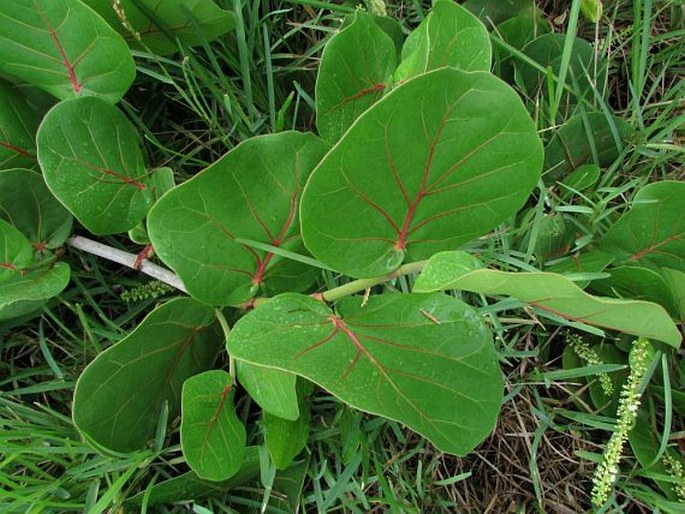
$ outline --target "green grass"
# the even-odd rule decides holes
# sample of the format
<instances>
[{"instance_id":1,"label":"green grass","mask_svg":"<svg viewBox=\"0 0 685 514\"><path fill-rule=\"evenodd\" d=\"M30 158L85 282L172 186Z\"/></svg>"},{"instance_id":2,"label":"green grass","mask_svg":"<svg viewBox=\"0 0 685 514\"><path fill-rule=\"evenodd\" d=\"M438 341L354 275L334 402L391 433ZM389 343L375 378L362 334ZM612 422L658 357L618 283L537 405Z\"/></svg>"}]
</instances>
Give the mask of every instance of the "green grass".
<instances>
[{"instance_id":1,"label":"green grass","mask_svg":"<svg viewBox=\"0 0 685 514\"><path fill-rule=\"evenodd\" d=\"M300 502L302 512L517 512L552 511L560 505L577 513L587 508L591 474L614 420L590 406L583 374L593 375L598 370L582 364L575 374L562 373L563 324L591 338L591 329L552 319L510 300L495 300L475 295L470 298L493 328L507 381L507 400L495 432L475 453L463 458L447 456L396 423L355 412L321 391L314 399L308 469ZM73 286L36 315L0 324L0 512L121 512L125 500L149 485L188 471L179 448L178 424L173 422L155 449L128 455L103 456L82 440L70 421L71 395L80 372L97 354L129 332L160 298L125 302L121 295L148 283L142 275L73 251L67 257L74 270ZM314 127L313 91L318 58L327 37L354 6L317 0L270 2L222 1L225 8L239 8L236 31L225 39L182 51L182 57L164 58L137 51L138 80L122 105L142 134L150 164L173 167L178 182L189 178L248 137L287 129L310 130ZM569 31L597 43L597 54L607 61L606 70L593 77L597 84L586 108L619 116L637 129L638 136L603 173L596 187L565 198L541 184L524 224L506 226L472 245L512 271L537 269L533 248L543 217L552 212L573 216L578 248L591 244L629 204L629 198L642 185L654 180L683 179L683 110L685 54L682 6L675 2L605 1L605 16L597 26L577 17L577 7L568 16ZM148 512L258 512L270 502L270 512L284 511L263 486L274 478L265 466L259 480L188 504L142 508ZM609 512L628 512L637 506L671 508L653 481L641 476L634 459L628 458ZM563 89L556 83L557 92L546 106L541 98L530 98L542 137L551 137ZM407 28L415 26L429 10L429 2L389 2L389 9ZM672 432L682 435L685 427L672 413L670 401L656 407L659 420L673 420ZM550 21L566 10L567 2L540 1ZM573 90L567 51L558 78ZM339 277L323 270L321 284L329 288L341 284ZM254 418L254 407L243 397L238 411ZM107 244L135 251L124 239L106 238ZM261 441L258 427L247 438L253 445ZM682 356L674 356L670 366L682 368ZM406 289L409 284L401 281L385 287Z\"/></svg>"}]
</instances>

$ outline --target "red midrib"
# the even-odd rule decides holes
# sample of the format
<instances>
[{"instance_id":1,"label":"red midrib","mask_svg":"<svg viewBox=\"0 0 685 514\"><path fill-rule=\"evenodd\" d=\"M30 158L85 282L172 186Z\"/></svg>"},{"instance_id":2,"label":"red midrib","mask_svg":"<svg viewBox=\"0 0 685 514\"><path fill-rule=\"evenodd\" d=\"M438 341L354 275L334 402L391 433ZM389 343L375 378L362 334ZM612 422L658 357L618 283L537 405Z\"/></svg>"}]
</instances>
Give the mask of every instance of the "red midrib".
<instances>
[{"instance_id":1,"label":"red midrib","mask_svg":"<svg viewBox=\"0 0 685 514\"><path fill-rule=\"evenodd\" d=\"M71 63L59 38L54 28L45 14L40 7L37 2L34 1L34 5L37 11L39 12L42 19L47 28L48 32L56 47L60 55L63 64L66 68L69 80L74 91L76 93L80 92L81 88L81 84L79 84L75 71L75 66Z\"/></svg>"},{"instance_id":2,"label":"red midrib","mask_svg":"<svg viewBox=\"0 0 685 514\"><path fill-rule=\"evenodd\" d=\"M345 98L337 104L330 109L331 112L337 109L342 107L350 102L376 92L383 91L387 85L384 83L377 83L367 88L363 89L356 93L350 96Z\"/></svg>"},{"instance_id":3,"label":"red midrib","mask_svg":"<svg viewBox=\"0 0 685 514\"><path fill-rule=\"evenodd\" d=\"M630 256L628 260L638 260L647 255L656 251L660 247L669 243L669 242L681 240L679 235L673 235L666 238L659 243L655 243L644 249Z\"/></svg>"},{"instance_id":4,"label":"red midrib","mask_svg":"<svg viewBox=\"0 0 685 514\"><path fill-rule=\"evenodd\" d=\"M283 241L294 220L296 214L298 189L296 189L291 195L290 202L289 213L285 222L277 236L270 242L272 246L278 247ZM263 282L265 272L268 265L274 254L270 252L265 255L263 259L259 260L255 274L252 281L257 286Z\"/></svg>"},{"instance_id":5,"label":"red midrib","mask_svg":"<svg viewBox=\"0 0 685 514\"><path fill-rule=\"evenodd\" d=\"M120 181L126 184L131 185L135 187L140 191L144 190L148 187L145 184L135 179L126 176L108 168L100 167L88 162L80 159L76 161L83 165L101 173L115 178Z\"/></svg>"},{"instance_id":6,"label":"red midrib","mask_svg":"<svg viewBox=\"0 0 685 514\"><path fill-rule=\"evenodd\" d=\"M1 146L10 150L18 154L23 155L29 157L34 157L27 150L19 147L10 143L2 141L0 141L0 146Z\"/></svg>"},{"instance_id":7,"label":"red midrib","mask_svg":"<svg viewBox=\"0 0 685 514\"><path fill-rule=\"evenodd\" d=\"M0 269L6 269L15 270L17 269L15 265L13 263L9 262L0 262Z\"/></svg>"},{"instance_id":8,"label":"red midrib","mask_svg":"<svg viewBox=\"0 0 685 514\"><path fill-rule=\"evenodd\" d=\"M207 445L210 434L223 410L227 397L232 388L230 385L229 386L225 386L220 396L220 399L211 419L208 424L207 431L203 440L202 447L203 452Z\"/></svg>"}]
</instances>

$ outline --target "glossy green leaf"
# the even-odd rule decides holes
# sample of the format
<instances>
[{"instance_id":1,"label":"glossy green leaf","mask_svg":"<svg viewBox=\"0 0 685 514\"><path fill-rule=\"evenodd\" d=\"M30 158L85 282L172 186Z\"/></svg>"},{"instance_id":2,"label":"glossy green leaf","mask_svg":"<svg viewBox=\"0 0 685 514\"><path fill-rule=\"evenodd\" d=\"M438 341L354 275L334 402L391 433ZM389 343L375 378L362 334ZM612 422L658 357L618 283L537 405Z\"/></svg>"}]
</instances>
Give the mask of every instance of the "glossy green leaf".
<instances>
[{"instance_id":1,"label":"glossy green leaf","mask_svg":"<svg viewBox=\"0 0 685 514\"><path fill-rule=\"evenodd\" d=\"M563 185L575 191L581 192L595 185L600 177L601 171L598 165L594 164L585 164L578 167L563 180ZM568 190L561 192L562 197L566 198L570 195Z\"/></svg>"},{"instance_id":2,"label":"glossy green leaf","mask_svg":"<svg viewBox=\"0 0 685 514\"><path fill-rule=\"evenodd\" d=\"M318 274L314 268L251 247L235 240L239 238L257 241L299 253L305 253L298 230L298 203L304 182L325 151L326 145L313 135L294 132L284 132L247 140L190 180L166 194L151 210L148 220L149 236L159 257L179 274L191 295L204 302L216 305L237 304L248 300L260 291L266 295L289 290L302 290L308 287Z\"/></svg>"},{"instance_id":3,"label":"glossy green leaf","mask_svg":"<svg viewBox=\"0 0 685 514\"><path fill-rule=\"evenodd\" d=\"M70 279L70 268L68 264L60 262L44 266L10 280L0 281L0 320L5 319L15 318L34 311L46 303L51 298L55 297L67 287Z\"/></svg>"},{"instance_id":4,"label":"glossy green leaf","mask_svg":"<svg viewBox=\"0 0 685 514\"><path fill-rule=\"evenodd\" d=\"M396 51L393 41L374 21L372 16L364 13L358 13L354 21L331 39L325 47L317 75L316 90L317 127L320 135L323 139L332 143L337 142L342 135L359 116L363 112L380 99L396 66Z\"/></svg>"},{"instance_id":5,"label":"glossy green leaf","mask_svg":"<svg viewBox=\"0 0 685 514\"><path fill-rule=\"evenodd\" d=\"M85 437L106 448L119 452L131 452L142 448L155 437L160 409L168 401L170 421L179 414L181 402L181 386L186 379L209 368L215 359L223 338L216 326L213 309L188 298L178 298L164 304L153 311L126 337L96 357L84 371L77 382L72 410L75 425Z\"/></svg>"},{"instance_id":6,"label":"glossy green leaf","mask_svg":"<svg viewBox=\"0 0 685 514\"><path fill-rule=\"evenodd\" d=\"M575 238L575 227L563 214L557 213L552 213L541 218L538 222L538 231L533 250L533 252L541 262L566 255L569 251Z\"/></svg>"},{"instance_id":7,"label":"glossy green leaf","mask_svg":"<svg viewBox=\"0 0 685 514\"><path fill-rule=\"evenodd\" d=\"M672 295L675 304L674 317L680 322L682 326L685 321L685 272L667 268L662 268L661 273L665 280L668 288Z\"/></svg>"},{"instance_id":8,"label":"glossy green leaf","mask_svg":"<svg viewBox=\"0 0 685 514\"><path fill-rule=\"evenodd\" d=\"M545 271L562 275L575 274L596 274L602 272L614 259L613 255L596 250L578 254L569 255L562 259L554 261L552 265L545 266ZM574 281L581 289L585 288L590 281L586 280L583 281Z\"/></svg>"},{"instance_id":9,"label":"glossy green leaf","mask_svg":"<svg viewBox=\"0 0 685 514\"><path fill-rule=\"evenodd\" d=\"M415 282L414 292L429 292L456 289L491 295L503 295L512 296L535 307L570 320L630 334L659 340L676 347L680 345L680 334L665 310L660 306L649 302L613 299L589 295L568 279L558 274L539 272L506 272L489 269L483 269L466 272L458 268L451 274L442 266L439 273L432 270L430 260Z\"/></svg>"},{"instance_id":10,"label":"glossy green leaf","mask_svg":"<svg viewBox=\"0 0 685 514\"><path fill-rule=\"evenodd\" d=\"M37 163L36 159L35 136L39 122L38 116L28 104L25 98L10 85L0 80L0 170L18 167L34 167Z\"/></svg>"},{"instance_id":11,"label":"glossy green leaf","mask_svg":"<svg viewBox=\"0 0 685 514\"><path fill-rule=\"evenodd\" d=\"M664 181L647 185L638 191L633 198L631 209L612 225L600 242L601 249L614 255L618 262L624 261L628 264L641 264L645 266L662 266L685 272L685 216L683 216L683 198L685 198L685 182Z\"/></svg>"},{"instance_id":12,"label":"glossy green leaf","mask_svg":"<svg viewBox=\"0 0 685 514\"><path fill-rule=\"evenodd\" d=\"M462 5L470 11L489 27L493 24L498 24L516 16L532 17L535 13L536 8L535 3L528 0L468 0Z\"/></svg>"},{"instance_id":13,"label":"glossy green leaf","mask_svg":"<svg viewBox=\"0 0 685 514\"><path fill-rule=\"evenodd\" d=\"M516 93L505 84L488 73L441 69L416 77L397 88L363 114L314 171L305 188L301 208L302 231L305 244L315 257L339 271L355 277L370 277L392 272L405 260L421 260L438 251L454 248L487 232L520 208L537 181L542 161L542 148L534 126Z\"/></svg>"},{"instance_id":14,"label":"glossy green leaf","mask_svg":"<svg viewBox=\"0 0 685 514\"><path fill-rule=\"evenodd\" d=\"M283 419L293 421L299 418L300 414L297 400L296 375L271 368L256 365L241 361L237 361L236 366L238 379L240 383L247 391L252 399L266 412Z\"/></svg>"},{"instance_id":15,"label":"glossy green leaf","mask_svg":"<svg viewBox=\"0 0 685 514\"><path fill-rule=\"evenodd\" d=\"M110 0L82 0L88 5L98 12L112 27L121 33L131 47L138 49L148 48L157 55L171 54L179 51L178 39L186 46L198 46L207 41L211 41L234 29L235 23L233 13L219 8L214 0L120 0L115 4ZM137 34L133 34L123 26L122 21L116 11L117 7L123 12L129 25ZM138 41L138 34L142 42Z\"/></svg>"},{"instance_id":16,"label":"glossy green leaf","mask_svg":"<svg viewBox=\"0 0 685 514\"><path fill-rule=\"evenodd\" d=\"M120 110L97 98L87 97L62 102L49 111L38 130L38 157L47 185L52 192L75 216L79 221L95 234L108 234L124 232L136 225L147 213L153 198L149 182L149 177L138 142L135 130Z\"/></svg>"},{"instance_id":17,"label":"glossy green leaf","mask_svg":"<svg viewBox=\"0 0 685 514\"><path fill-rule=\"evenodd\" d=\"M537 10L527 15L516 16L508 19L500 24L491 32L508 45L518 50L522 50L526 45L541 35L549 32L549 28L545 20ZM516 58L505 48L496 43L493 43L493 72L498 76L509 83L515 83L515 66Z\"/></svg>"},{"instance_id":18,"label":"glossy green leaf","mask_svg":"<svg viewBox=\"0 0 685 514\"><path fill-rule=\"evenodd\" d=\"M60 293L68 285L70 274L70 267L64 263L52 263L50 257L44 265L34 261L34 249L30 242L16 227L0 218L0 320L18 317L37 309L52 297Z\"/></svg>"},{"instance_id":19,"label":"glossy green leaf","mask_svg":"<svg viewBox=\"0 0 685 514\"><path fill-rule=\"evenodd\" d=\"M490 333L474 310L459 300L445 295L392 295L372 296L364 308L359 298L346 298L339 302L336 315L324 304L310 297L288 293L280 295L241 318L233 328L228 341L228 350L234 358L295 373L315 382L355 408L400 421L429 439L443 451L463 455L485 438L494 425L502 399L502 379Z\"/></svg>"},{"instance_id":20,"label":"glossy green leaf","mask_svg":"<svg viewBox=\"0 0 685 514\"><path fill-rule=\"evenodd\" d=\"M259 477L260 469L258 447L253 446L246 448L243 461L238 472L229 479L219 482L204 480L198 477L196 473L192 471L183 474L179 476L150 485L151 490L147 500L147 505L156 505L195 500L211 496L219 495L236 487L244 485ZM134 504L141 504L145 497L146 491L142 491L125 501Z\"/></svg>"},{"instance_id":21,"label":"glossy green leaf","mask_svg":"<svg viewBox=\"0 0 685 514\"><path fill-rule=\"evenodd\" d=\"M485 27L476 17L463 7L450 0L437 0L431 12L423 21L406 39L402 52L402 60L395 74L395 81L400 82L425 72L447 66L465 71L490 71L492 52L489 36Z\"/></svg>"},{"instance_id":22,"label":"glossy green leaf","mask_svg":"<svg viewBox=\"0 0 685 514\"><path fill-rule=\"evenodd\" d=\"M129 88L135 76L135 65L125 41L93 11L78 0L3 0L0 16L0 71L18 78L42 89L61 99L87 95L95 95L113 103L117 102Z\"/></svg>"},{"instance_id":23,"label":"glossy green leaf","mask_svg":"<svg viewBox=\"0 0 685 514\"><path fill-rule=\"evenodd\" d=\"M0 219L4 219L21 231L29 240L35 249L54 248L61 246L70 235L72 224L72 216L55 198L48 189L41 174L25 169L0 170Z\"/></svg>"},{"instance_id":24,"label":"glossy green leaf","mask_svg":"<svg viewBox=\"0 0 685 514\"><path fill-rule=\"evenodd\" d=\"M269 454L276 468L283 471L292 464L295 458L305 447L309 439L311 416L310 402L308 398L313 390L314 385L300 378L297 385L297 397L300 415L296 420L283 419L268 412L263 412L264 437Z\"/></svg>"},{"instance_id":25,"label":"glossy green leaf","mask_svg":"<svg viewBox=\"0 0 685 514\"><path fill-rule=\"evenodd\" d=\"M543 178L550 183L586 163L594 163L604 168L610 166L619 156L622 149L633 137L634 132L624 120L616 117L607 118L604 113L596 112L590 112L585 114L572 117L566 121L558 128L545 148L545 161ZM612 124L617 133L618 143L612 131Z\"/></svg>"},{"instance_id":26,"label":"glossy green leaf","mask_svg":"<svg viewBox=\"0 0 685 514\"><path fill-rule=\"evenodd\" d=\"M232 377L223 370L210 370L187 379L183 384L182 397L181 445L186 461L200 478L215 481L226 480L239 471L245 454L246 432L244 426L237 416L234 406L235 389L232 384Z\"/></svg>"},{"instance_id":27,"label":"glossy green leaf","mask_svg":"<svg viewBox=\"0 0 685 514\"><path fill-rule=\"evenodd\" d=\"M294 459L302 450L306 446L309 437L311 416L308 407L297 420L291 421L283 419L265 412L263 417L266 443L270 456L276 468L282 470L291 465Z\"/></svg>"}]
</instances>

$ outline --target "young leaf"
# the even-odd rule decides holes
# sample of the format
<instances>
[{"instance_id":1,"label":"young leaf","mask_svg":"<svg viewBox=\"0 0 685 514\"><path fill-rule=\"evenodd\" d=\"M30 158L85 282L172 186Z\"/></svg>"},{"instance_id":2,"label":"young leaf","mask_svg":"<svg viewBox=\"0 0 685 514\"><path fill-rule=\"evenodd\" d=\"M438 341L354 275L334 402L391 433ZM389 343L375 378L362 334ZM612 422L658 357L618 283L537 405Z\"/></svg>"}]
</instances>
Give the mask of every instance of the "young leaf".
<instances>
[{"instance_id":1,"label":"young leaf","mask_svg":"<svg viewBox=\"0 0 685 514\"><path fill-rule=\"evenodd\" d=\"M308 408L303 410L302 414L296 421L291 421L274 416L265 411L263 418L266 444L270 455L277 469L283 470L290 466L295 458L307 444L310 430L311 415Z\"/></svg>"},{"instance_id":2,"label":"young leaf","mask_svg":"<svg viewBox=\"0 0 685 514\"><path fill-rule=\"evenodd\" d=\"M29 106L24 98L7 83L0 81L0 170L18 167L32 167L36 165L35 135L38 127L39 120L37 115Z\"/></svg>"},{"instance_id":3,"label":"young leaf","mask_svg":"<svg viewBox=\"0 0 685 514\"><path fill-rule=\"evenodd\" d=\"M315 257L339 271L355 277L372 277L392 272L405 260L421 260L438 251L456 247L485 233L521 207L538 179L542 161L542 147L534 126L517 94L505 84L488 73L476 72L470 73L444 68L417 77L400 86L364 113L316 168L305 187L301 208L302 233L306 245Z\"/></svg>"},{"instance_id":4,"label":"young leaf","mask_svg":"<svg viewBox=\"0 0 685 514\"><path fill-rule=\"evenodd\" d=\"M667 267L685 272L685 218L683 214L683 198L685 198L685 182L665 181L650 184L639 190L633 199L632 208L619 219L607 232L600 242L601 249L616 256L618 262L623 261L629 264L641 264L647 266Z\"/></svg>"},{"instance_id":5,"label":"young leaf","mask_svg":"<svg viewBox=\"0 0 685 514\"><path fill-rule=\"evenodd\" d=\"M430 259L415 282L414 291L424 293L443 290L457 289L492 295L506 295L515 297L538 308L571 320L630 334L659 340L673 346L679 346L681 337L678 330L664 309L659 305L642 301L620 300L589 295L565 277L551 273L537 272L532 273L506 272L489 269L482 269L465 272L462 268L455 269L452 274L442 263L444 257L439 253L434 259L442 264L438 268L434 268Z\"/></svg>"},{"instance_id":6,"label":"young leaf","mask_svg":"<svg viewBox=\"0 0 685 514\"><path fill-rule=\"evenodd\" d=\"M56 248L62 245L70 235L73 220L71 214L59 203L48 189L41 174L25 169L0 170L0 219L4 219L21 231L29 240L36 251L48 248Z\"/></svg>"},{"instance_id":7,"label":"young leaf","mask_svg":"<svg viewBox=\"0 0 685 514\"><path fill-rule=\"evenodd\" d=\"M400 82L425 72L447 66L466 71L490 71L492 51L488 32L485 27L476 17L463 7L450 0L437 0L431 12L417 28L409 36L405 42L402 52L402 60L395 74L395 81Z\"/></svg>"},{"instance_id":8,"label":"young leaf","mask_svg":"<svg viewBox=\"0 0 685 514\"><path fill-rule=\"evenodd\" d=\"M455 298L444 295L394 295L372 296L365 307L360 307L360 298L347 298L338 303L338 313L334 314L326 305L310 297L289 293L280 295L241 318L233 328L226 346L234 358L295 373L313 381L356 408L400 421L429 439L441 450L461 455L467 453L487 435L492 428L500 408L503 383L490 333L473 309Z\"/></svg>"},{"instance_id":9,"label":"young leaf","mask_svg":"<svg viewBox=\"0 0 685 514\"><path fill-rule=\"evenodd\" d=\"M325 151L326 145L313 135L293 131L248 139L196 176L168 193L151 210L148 220L149 236L159 257L179 274L191 295L204 302L215 305L230 305L247 301L261 289L266 295L288 290L306 289L316 277L316 269L255 248L235 240L239 238L257 241L299 253L305 252L299 234L297 217L300 194L304 182Z\"/></svg>"},{"instance_id":10,"label":"young leaf","mask_svg":"<svg viewBox=\"0 0 685 514\"><path fill-rule=\"evenodd\" d=\"M38 130L38 157L47 185L52 192L76 217L79 221L95 234L108 234L124 232L136 225L147 213L153 198L148 175L135 131L121 111L102 100L90 96L60 103L48 112Z\"/></svg>"},{"instance_id":11,"label":"young leaf","mask_svg":"<svg viewBox=\"0 0 685 514\"><path fill-rule=\"evenodd\" d=\"M254 401L266 412L283 419L292 421L297 420L300 416L296 386L296 375L275 369L256 365L237 360L236 365L238 379L240 383L246 390Z\"/></svg>"},{"instance_id":12,"label":"young leaf","mask_svg":"<svg viewBox=\"0 0 685 514\"><path fill-rule=\"evenodd\" d=\"M96 357L83 372L76 385L72 410L75 425L84 436L104 447L119 452L130 452L142 448L155 436L160 410L167 401L169 406L169 419L174 419L179 414L181 399L181 386L187 378L209 368L215 359L223 337L215 325L214 310L189 298L177 298L164 304L153 311L126 337Z\"/></svg>"},{"instance_id":13,"label":"young leaf","mask_svg":"<svg viewBox=\"0 0 685 514\"><path fill-rule=\"evenodd\" d=\"M34 250L30 242L18 229L6 221L0 218L0 283L13 279L21 274L21 270L32 263Z\"/></svg>"},{"instance_id":14,"label":"young leaf","mask_svg":"<svg viewBox=\"0 0 685 514\"><path fill-rule=\"evenodd\" d=\"M94 12L78 0L3 0L0 16L0 72L6 73L45 90L58 98L63 99L86 95L96 95L112 103L119 101L135 78L135 65L125 41Z\"/></svg>"},{"instance_id":15,"label":"young leaf","mask_svg":"<svg viewBox=\"0 0 685 514\"><path fill-rule=\"evenodd\" d=\"M317 128L322 139L333 143L338 141L342 135L357 118L363 112L380 99L396 66L396 51L393 41L374 21L372 16L359 12L353 23L334 36L325 47L321 60L316 85Z\"/></svg>"},{"instance_id":16,"label":"young leaf","mask_svg":"<svg viewBox=\"0 0 685 514\"><path fill-rule=\"evenodd\" d=\"M131 47L138 49L148 48L156 55L166 55L180 51L176 38L185 46L197 46L216 39L220 36L234 29L235 23L233 13L219 8L213 0L121 0L115 3L110 0L82 0L100 14L111 26L122 34ZM125 20L135 33L125 27L116 9L125 15Z\"/></svg>"},{"instance_id":17,"label":"young leaf","mask_svg":"<svg viewBox=\"0 0 685 514\"><path fill-rule=\"evenodd\" d=\"M244 425L238 418L233 404L235 393L231 376L223 370L210 370L187 379L183 384L182 399L181 445L185 459L198 477L208 480L219 481L228 479L239 471L245 454L246 433Z\"/></svg>"}]
</instances>

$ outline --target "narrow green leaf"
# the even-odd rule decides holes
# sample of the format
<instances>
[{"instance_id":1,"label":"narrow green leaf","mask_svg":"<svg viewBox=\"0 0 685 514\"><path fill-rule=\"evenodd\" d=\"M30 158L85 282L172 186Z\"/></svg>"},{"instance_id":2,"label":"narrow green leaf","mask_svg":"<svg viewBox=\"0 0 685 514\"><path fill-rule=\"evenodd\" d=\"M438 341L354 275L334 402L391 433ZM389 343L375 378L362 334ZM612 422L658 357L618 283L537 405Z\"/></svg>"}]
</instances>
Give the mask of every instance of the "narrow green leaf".
<instances>
[{"instance_id":1,"label":"narrow green leaf","mask_svg":"<svg viewBox=\"0 0 685 514\"><path fill-rule=\"evenodd\" d=\"M187 378L209 368L215 359L223 337L215 324L214 310L189 298L177 298L162 305L149 314L133 332L98 356L84 371L77 382L72 410L75 425L85 437L104 447L117 452L131 452L142 448L155 437L159 412L165 402L169 402L169 419L173 419L179 414L181 401L181 386Z\"/></svg>"},{"instance_id":2,"label":"narrow green leaf","mask_svg":"<svg viewBox=\"0 0 685 514\"><path fill-rule=\"evenodd\" d=\"M191 295L204 302L215 305L231 305L247 301L260 291L266 295L289 290L304 290L316 279L317 271L305 265L237 242L236 238L253 240L300 253L306 253L299 234L298 203L304 182L325 151L327 146L313 135L294 132L284 132L248 139L196 176L166 194L151 210L148 220L149 236L159 257L179 274Z\"/></svg>"},{"instance_id":3,"label":"narrow green leaf","mask_svg":"<svg viewBox=\"0 0 685 514\"><path fill-rule=\"evenodd\" d=\"M666 267L685 272L685 216L683 216L683 198L685 198L685 182L665 181L650 184L644 187L634 196L631 209L626 213L609 229L600 243L600 248L616 256L617 262Z\"/></svg>"},{"instance_id":4,"label":"narrow green leaf","mask_svg":"<svg viewBox=\"0 0 685 514\"><path fill-rule=\"evenodd\" d=\"M96 11L115 29L121 33L131 47L139 49L147 47L154 53L158 55L172 54L180 50L176 38L184 45L189 47L201 45L206 41L212 41L234 29L235 23L233 13L219 8L213 0L121 0L115 3L110 0L82 0ZM125 16L125 20L136 34L124 27L121 17L116 13L118 8ZM141 41L136 38L139 34Z\"/></svg>"},{"instance_id":5,"label":"narrow green leaf","mask_svg":"<svg viewBox=\"0 0 685 514\"><path fill-rule=\"evenodd\" d=\"M676 347L680 345L681 336L666 311L660 306L649 302L613 299L589 295L572 282L563 276L551 273L537 272L530 273L516 272L506 272L489 269L481 269L464 273L462 269L456 269L453 274L443 267L438 274L433 270L430 260L415 282L414 292L430 292L443 290L456 289L491 295L506 295L515 297L538 308L570 320L630 334L659 340Z\"/></svg>"},{"instance_id":6,"label":"narrow green leaf","mask_svg":"<svg viewBox=\"0 0 685 514\"><path fill-rule=\"evenodd\" d=\"M447 66L465 71L489 71L491 65L492 53L489 35L484 25L471 13L463 7L450 0L437 0L434 4L432 11L408 37L402 49L402 60L395 74L395 81L400 82L420 74Z\"/></svg>"},{"instance_id":7,"label":"narrow green leaf","mask_svg":"<svg viewBox=\"0 0 685 514\"><path fill-rule=\"evenodd\" d=\"M18 167L34 167L37 163L36 159L35 136L39 122L38 116L31 108L24 97L8 84L0 80L0 170Z\"/></svg>"},{"instance_id":8,"label":"narrow green leaf","mask_svg":"<svg viewBox=\"0 0 685 514\"><path fill-rule=\"evenodd\" d=\"M87 95L99 96L111 103L117 102L129 88L135 76L135 65L125 41L94 12L78 0L3 0L0 16L0 72L6 73L38 87L61 99Z\"/></svg>"},{"instance_id":9,"label":"narrow green leaf","mask_svg":"<svg viewBox=\"0 0 685 514\"><path fill-rule=\"evenodd\" d=\"M444 68L417 77L398 87L363 114L313 172L303 194L301 209L302 232L305 243L315 257L337 270L354 277L374 277L392 272L406 260L421 260L438 251L452 249L485 233L521 207L538 179L542 161L542 147L535 128L517 94L505 84L488 73L476 72L470 73Z\"/></svg>"},{"instance_id":10,"label":"narrow green leaf","mask_svg":"<svg viewBox=\"0 0 685 514\"><path fill-rule=\"evenodd\" d=\"M241 385L246 389L250 396L264 411L280 418L293 421L298 419L300 415L297 398L296 381L296 375L275 369L256 365L237 360L236 365L238 379Z\"/></svg>"},{"instance_id":11,"label":"narrow green leaf","mask_svg":"<svg viewBox=\"0 0 685 514\"><path fill-rule=\"evenodd\" d=\"M346 298L339 302L336 315L323 303L306 296L288 293L280 295L241 318L232 329L227 345L234 358L295 373L313 381L356 408L397 420L430 439L441 450L461 455L467 453L487 435L494 425L502 397L502 379L490 333L473 309L455 298L444 295L394 295L372 296L363 308L359 298Z\"/></svg>"},{"instance_id":12,"label":"narrow green leaf","mask_svg":"<svg viewBox=\"0 0 685 514\"><path fill-rule=\"evenodd\" d=\"M57 248L63 244L70 235L73 220L71 214L59 203L48 189L41 174L25 169L11 169L0 172L0 219L4 219L21 231L29 240L34 248L38 250Z\"/></svg>"},{"instance_id":13,"label":"narrow green leaf","mask_svg":"<svg viewBox=\"0 0 685 514\"><path fill-rule=\"evenodd\" d=\"M47 185L52 192L75 216L79 221L95 234L108 234L125 232L137 224L147 213L153 198L148 175L134 128L119 109L97 98L87 97L61 102L47 113L38 131L38 157Z\"/></svg>"},{"instance_id":14,"label":"narrow green leaf","mask_svg":"<svg viewBox=\"0 0 685 514\"><path fill-rule=\"evenodd\" d=\"M321 138L332 143L338 141L342 135L359 116L363 112L380 99L396 66L396 53L393 41L374 21L371 15L358 12L353 23L334 36L325 47L317 75L316 90L317 127Z\"/></svg>"},{"instance_id":15,"label":"narrow green leaf","mask_svg":"<svg viewBox=\"0 0 685 514\"><path fill-rule=\"evenodd\" d=\"M182 399L181 445L185 459L198 477L208 480L219 481L228 479L239 471L245 454L246 433L244 425L238 418L233 404L235 393L231 376L223 370L210 370L187 379L183 384Z\"/></svg>"}]
</instances>

